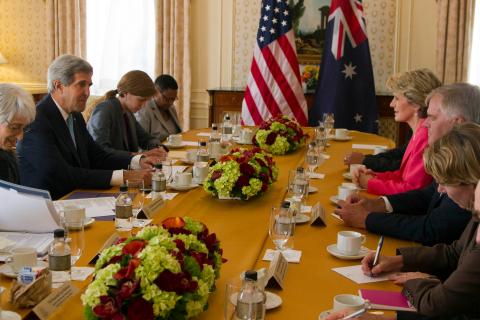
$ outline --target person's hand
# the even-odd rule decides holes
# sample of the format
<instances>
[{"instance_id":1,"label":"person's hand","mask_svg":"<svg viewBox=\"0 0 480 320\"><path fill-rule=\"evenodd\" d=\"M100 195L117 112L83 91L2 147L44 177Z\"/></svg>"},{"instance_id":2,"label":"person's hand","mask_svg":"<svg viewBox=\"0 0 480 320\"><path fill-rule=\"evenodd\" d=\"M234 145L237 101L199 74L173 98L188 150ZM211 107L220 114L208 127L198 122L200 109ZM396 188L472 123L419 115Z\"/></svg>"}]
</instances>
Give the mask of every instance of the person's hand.
<instances>
[{"instance_id":1,"label":"person's hand","mask_svg":"<svg viewBox=\"0 0 480 320\"><path fill-rule=\"evenodd\" d=\"M365 220L369 213L363 206L362 203L365 200L361 200L355 203L349 203L346 201L339 200L337 204L338 208L333 211L342 218L345 224L345 225L358 228L365 228Z\"/></svg>"},{"instance_id":2,"label":"person's hand","mask_svg":"<svg viewBox=\"0 0 480 320\"><path fill-rule=\"evenodd\" d=\"M151 170L154 165L163 161L161 158L152 156L148 157L145 157L145 156L140 159L140 167L143 169L149 169Z\"/></svg>"},{"instance_id":3,"label":"person's hand","mask_svg":"<svg viewBox=\"0 0 480 320\"><path fill-rule=\"evenodd\" d=\"M358 185L358 181L361 173L366 172L368 169L363 165L361 165L356 168L354 168L351 172L352 178L352 182Z\"/></svg>"},{"instance_id":4,"label":"person's hand","mask_svg":"<svg viewBox=\"0 0 480 320\"><path fill-rule=\"evenodd\" d=\"M361 188L366 189L368 186L368 181L373 178L374 178L374 175L370 173L366 173L361 173L360 174L357 179L357 185Z\"/></svg>"},{"instance_id":5,"label":"person's hand","mask_svg":"<svg viewBox=\"0 0 480 320\"><path fill-rule=\"evenodd\" d=\"M432 278L432 276L428 274L420 272L401 272L393 275L388 278L393 281L395 284L400 285L404 285L406 281L414 279Z\"/></svg>"},{"instance_id":6,"label":"person's hand","mask_svg":"<svg viewBox=\"0 0 480 320\"><path fill-rule=\"evenodd\" d=\"M364 159L364 155L360 153L354 152L350 152L352 153L347 153L344 158L344 163L345 165L356 164L362 164Z\"/></svg>"},{"instance_id":7,"label":"person's hand","mask_svg":"<svg viewBox=\"0 0 480 320\"><path fill-rule=\"evenodd\" d=\"M375 251L372 251L366 255L363 259L361 263L362 267L362 270L365 275L373 276L378 275L382 273L393 272L399 272L403 266L403 255L393 256L380 256L376 266L372 267L374 260L375 255Z\"/></svg>"},{"instance_id":8,"label":"person's hand","mask_svg":"<svg viewBox=\"0 0 480 320\"><path fill-rule=\"evenodd\" d=\"M159 148L154 148L144 152L142 152L143 155L147 157L155 157L159 159L158 163L159 162L164 161L166 158L168 154L166 150L165 152L165 149L161 147L157 147Z\"/></svg>"},{"instance_id":9,"label":"person's hand","mask_svg":"<svg viewBox=\"0 0 480 320\"><path fill-rule=\"evenodd\" d=\"M144 181L144 186L146 187L151 185L151 170L145 169L141 169L143 170L127 170L123 171L123 179L125 183L127 180L140 179Z\"/></svg>"}]
</instances>

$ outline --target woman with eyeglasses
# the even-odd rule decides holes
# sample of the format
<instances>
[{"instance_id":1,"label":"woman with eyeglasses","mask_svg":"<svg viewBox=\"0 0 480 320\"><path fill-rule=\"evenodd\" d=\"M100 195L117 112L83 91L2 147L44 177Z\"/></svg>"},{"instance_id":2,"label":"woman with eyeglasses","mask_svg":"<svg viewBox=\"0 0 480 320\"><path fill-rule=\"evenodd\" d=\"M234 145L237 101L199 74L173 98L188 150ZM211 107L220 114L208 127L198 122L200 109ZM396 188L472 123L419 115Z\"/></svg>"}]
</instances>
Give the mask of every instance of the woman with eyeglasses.
<instances>
[{"instance_id":1,"label":"woman with eyeglasses","mask_svg":"<svg viewBox=\"0 0 480 320\"><path fill-rule=\"evenodd\" d=\"M5 83L0 83L0 179L15 183L19 183L20 178L18 164L15 152L16 142L22 139L26 128L34 119L36 114L35 105L32 96L20 87L16 85Z\"/></svg>"},{"instance_id":2,"label":"woman with eyeglasses","mask_svg":"<svg viewBox=\"0 0 480 320\"><path fill-rule=\"evenodd\" d=\"M145 130L162 141L167 138L170 134L177 134L182 132L182 128L175 108L174 103L178 98L178 85L176 81L171 75L164 74L157 77L155 81L156 92L152 99L147 102L146 106L136 113L135 116L137 120Z\"/></svg>"}]
</instances>

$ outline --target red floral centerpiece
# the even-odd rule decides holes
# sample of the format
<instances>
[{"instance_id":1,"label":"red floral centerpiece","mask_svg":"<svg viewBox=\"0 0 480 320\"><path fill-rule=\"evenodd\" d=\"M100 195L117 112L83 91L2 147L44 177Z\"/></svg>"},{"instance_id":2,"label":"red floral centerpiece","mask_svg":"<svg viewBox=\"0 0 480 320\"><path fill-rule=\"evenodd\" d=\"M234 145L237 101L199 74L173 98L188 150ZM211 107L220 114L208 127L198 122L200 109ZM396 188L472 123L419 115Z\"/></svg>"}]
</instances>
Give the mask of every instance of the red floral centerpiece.
<instances>
[{"instance_id":1,"label":"red floral centerpiece","mask_svg":"<svg viewBox=\"0 0 480 320\"><path fill-rule=\"evenodd\" d=\"M147 226L134 237L120 240L114 245L102 251L96 264L94 279L81 297L85 308L86 319L184 319L196 316L207 308L207 301L210 293L215 290L215 281L218 277L223 260L220 245L215 233L210 233L205 225L188 217L167 218L160 226Z\"/></svg>"},{"instance_id":2,"label":"red floral centerpiece","mask_svg":"<svg viewBox=\"0 0 480 320\"><path fill-rule=\"evenodd\" d=\"M262 124L253 139L254 144L271 153L277 155L282 155L296 150L305 144L305 141L307 136L303 131L299 123L287 116L283 115L278 115Z\"/></svg>"},{"instance_id":3,"label":"red floral centerpiece","mask_svg":"<svg viewBox=\"0 0 480 320\"><path fill-rule=\"evenodd\" d=\"M233 149L227 154L221 157L214 166L210 168L209 173L204 183L204 189L214 196L221 198L237 198L245 200L265 192L272 183L277 179L278 173L278 169L275 165L273 158L258 147L250 149L239 148Z\"/></svg>"}]
</instances>

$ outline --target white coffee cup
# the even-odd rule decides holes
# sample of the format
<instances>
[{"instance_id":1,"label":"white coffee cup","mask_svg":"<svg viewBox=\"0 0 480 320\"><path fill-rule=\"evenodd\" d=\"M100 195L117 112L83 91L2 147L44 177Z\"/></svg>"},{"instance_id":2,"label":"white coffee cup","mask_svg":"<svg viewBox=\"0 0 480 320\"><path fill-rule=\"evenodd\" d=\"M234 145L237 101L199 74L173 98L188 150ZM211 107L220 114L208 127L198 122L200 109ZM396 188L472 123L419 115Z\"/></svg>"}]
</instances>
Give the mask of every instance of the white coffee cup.
<instances>
[{"instance_id":1,"label":"white coffee cup","mask_svg":"<svg viewBox=\"0 0 480 320\"><path fill-rule=\"evenodd\" d=\"M252 142L253 134L254 134L252 130L248 128L243 128L241 132L240 138L240 142L243 143L250 143Z\"/></svg>"},{"instance_id":2,"label":"white coffee cup","mask_svg":"<svg viewBox=\"0 0 480 320\"><path fill-rule=\"evenodd\" d=\"M173 135L169 135L167 139L168 143L173 146L178 146L182 144L182 135L180 134L171 134Z\"/></svg>"},{"instance_id":3,"label":"white coffee cup","mask_svg":"<svg viewBox=\"0 0 480 320\"><path fill-rule=\"evenodd\" d=\"M388 150L389 149L383 146L376 146L374 149L374 150L373 154L376 155L384 152Z\"/></svg>"},{"instance_id":4,"label":"white coffee cup","mask_svg":"<svg viewBox=\"0 0 480 320\"><path fill-rule=\"evenodd\" d=\"M64 221L68 223L76 223L84 221L86 217L86 212L84 207L80 207L75 205L68 205L63 208Z\"/></svg>"},{"instance_id":5,"label":"white coffee cup","mask_svg":"<svg viewBox=\"0 0 480 320\"><path fill-rule=\"evenodd\" d=\"M343 184L338 187L338 194L337 196L339 200L345 200L351 195L355 194L357 192L357 188L353 183L353 186L349 185L345 186Z\"/></svg>"},{"instance_id":6,"label":"white coffee cup","mask_svg":"<svg viewBox=\"0 0 480 320\"><path fill-rule=\"evenodd\" d=\"M205 180L206 176L207 177L209 170L208 162L196 162L193 167L193 178L198 182Z\"/></svg>"},{"instance_id":7,"label":"white coffee cup","mask_svg":"<svg viewBox=\"0 0 480 320\"><path fill-rule=\"evenodd\" d=\"M190 172L180 172L182 173L177 173L175 176L174 181L177 186L190 186L192 182L192 173Z\"/></svg>"},{"instance_id":8,"label":"white coffee cup","mask_svg":"<svg viewBox=\"0 0 480 320\"><path fill-rule=\"evenodd\" d=\"M340 295L336 295L333 299L333 310L335 311L339 311L343 310L347 308L353 311L356 311L361 309L365 307L366 301L361 297L356 295L348 294L338 294Z\"/></svg>"},{"instance_id":9,"label":"white coffee cup","mask_svg":"<svg viewBox=\"0 0 480 320\"><path fill-rule=\"evenodd\" d=\"M357 185L354 183L348 182L344 182L340 185L347 188L352 188L357 190Z\"/></svg>"},{"instance_id":10,"label":"white coffee cup","mask_svg":"<svg viewBox=\"0 0 480 320\"><path fill-rule=\"evenodd\" d=\"M237 137L239 137L241 133L242 127L240 124L236 124L232 126L232 136Z\"/></svg>"},{"instance_id":11,"label":"white coffee cup","mask_svg":"<svg viewBox=\"0 0 480 320\"><path fill-rule=\"evenodd\" d=\"M344 139L348 138L348 130L343 128L339 128L335 129L335 138L338 139Z\"/></svg>"},{"instance_id":12,"label":"white coffee cup","mask_svg":"<svg viewBox=\"0 0 480 320\"><path fill-rule=\"evenodd\" d=\"M352 177L353 178L355 174L356 171L363 167L366 167L362 164L350 164L350 169L349 167L350 174Z\"/></svg>"},{"instance_id":13,"label":"white coffee cup","mask_svg":"<svg viewBox=\"0 0 480 320\"><path fill-rule=\"evenodd\" d=\"M209 143L209 151L210 157L215 159L218 160L222 153L221 143L217 141L213 141Z\"/></svg>"},{"instance_id":14,"label":"white coffee cup","mask_svg":"<svg viewBox=\"0 0 480 320\"><path fill-rule=\"evenodd\" d=\"M186 151L186 159L190 162L194 162L196 161L197 149L190 149Z\"/></svg>"},{"instance_id":15,"label":"white coffee cup","mask_svg":"<svg viewBox=\"0 0 480 320\"><path fill-rule=\"evenodd\" d=\"M31 267L36 266L37 262L37 258L36 249L29 247L21 247L17 248L10 249L10 255L9 259L11 260L10 265L13 271L17 272L23 267Z\"/></svg>"},{"instance_id":16,"label":"white coffee cup","mask_svg":"<svg viewBox=\"0 0 480 320\"><path fill-rule=\"evenodd\" d=\"M365 241L366 237L362 234L358 232L352 231L342 231L337 233L337 249L341 252L346 255L350 255L351 256L356 255L360 252L361 246Z\"/></svg>"}]
</instances>

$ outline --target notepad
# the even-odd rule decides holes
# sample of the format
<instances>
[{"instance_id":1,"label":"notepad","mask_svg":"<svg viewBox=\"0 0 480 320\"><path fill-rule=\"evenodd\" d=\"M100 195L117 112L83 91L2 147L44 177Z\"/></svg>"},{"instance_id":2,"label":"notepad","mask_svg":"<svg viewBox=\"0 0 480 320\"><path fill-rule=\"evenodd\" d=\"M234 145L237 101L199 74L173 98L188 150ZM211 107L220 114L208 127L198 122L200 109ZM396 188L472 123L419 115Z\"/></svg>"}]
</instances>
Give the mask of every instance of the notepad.
<instances>
[{"instance_id":1,"label":"notepad","mask_svg":"<svg viewBox=\"0 0 480 320\"><path fill-rule=\"evenodd\" d=\"M373 277L368 276L364 274L361 268L361 265L357 265L353 266L335 268L332 268L332 270L349 279L359 284L376 282L387 281L391 273L384 274Z\"/></svg>"},{"instance_id":2,"label":"notepad","mask_svg":"<svg viewBox=\"0 0 480 320\"><path fill-rule=\"evenodd\" d=\"M369 300L372 309L388 310L401 311L417 311L410 303L407 299L401 292L396 292L379 290L359 289L359 295L364 299Z\"/></svg>"}]
</instances>

